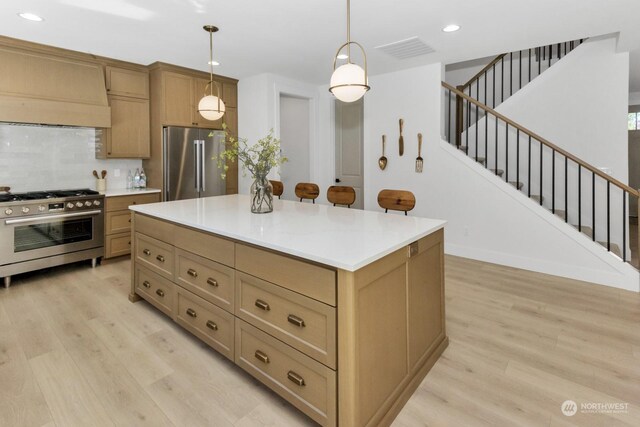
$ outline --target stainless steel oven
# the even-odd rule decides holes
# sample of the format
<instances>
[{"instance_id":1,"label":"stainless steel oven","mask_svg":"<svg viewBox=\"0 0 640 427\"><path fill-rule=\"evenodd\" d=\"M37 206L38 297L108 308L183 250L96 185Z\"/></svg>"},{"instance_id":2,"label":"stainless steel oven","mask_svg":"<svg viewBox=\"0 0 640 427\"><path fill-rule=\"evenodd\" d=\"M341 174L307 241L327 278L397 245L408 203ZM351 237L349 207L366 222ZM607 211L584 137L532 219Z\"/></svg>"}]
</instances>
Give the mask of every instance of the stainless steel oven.
<instances>
[{"instance_id":1,"label":"stainless steel oven","mask_svg":"<svg viewBox=\"0 0 640 427\"><path fill-rule=\"evenodd\" d=\"M57 265L89 259L96 265L98 258L104 256L104 197L93 190L67 190L65 191L21 193L0 196L0 277L4 277L5 288L9 286L12 275Z\"/></svg>"}]
</instances>

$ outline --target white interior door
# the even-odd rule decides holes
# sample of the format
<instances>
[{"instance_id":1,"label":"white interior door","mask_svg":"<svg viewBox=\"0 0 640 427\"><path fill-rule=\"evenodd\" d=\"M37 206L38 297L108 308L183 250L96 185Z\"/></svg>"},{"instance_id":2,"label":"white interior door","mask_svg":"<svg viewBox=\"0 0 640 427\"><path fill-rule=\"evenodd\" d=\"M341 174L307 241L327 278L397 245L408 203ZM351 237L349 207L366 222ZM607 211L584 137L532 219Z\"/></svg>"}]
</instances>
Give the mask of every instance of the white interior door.
<instances>
[{"instance_id":1,"label":"white interior door","mask_svg":"<svg viewBox=\"0 0 640 427\"><path fill-rule=\"evenodd\" d=\"M335 101L335 126L336 132L335 145L335 175L336 185L342 185L354 187L356 194L356 200L352 208L363 209L364 205L363 194L363 184L364 180L363 173L363 113L364 111L363 98L353 103L344 103L338 100Z\"/></svg>"},{"instance_id":2,"label":"white interior door","mask_svg":"<svg viewBox=\"0 0 640 427\"><path fill-rule=\"evenodd\" d=\"M300 182L309 182L310 178L309 170L310 166L310 146L309 99L280 95L280 134L282 155L288 158L288 162L284 163L280 169L280 178L284 186L283 199L296 200L294 189L296 184Z\"/></svg>"}]
</instances>

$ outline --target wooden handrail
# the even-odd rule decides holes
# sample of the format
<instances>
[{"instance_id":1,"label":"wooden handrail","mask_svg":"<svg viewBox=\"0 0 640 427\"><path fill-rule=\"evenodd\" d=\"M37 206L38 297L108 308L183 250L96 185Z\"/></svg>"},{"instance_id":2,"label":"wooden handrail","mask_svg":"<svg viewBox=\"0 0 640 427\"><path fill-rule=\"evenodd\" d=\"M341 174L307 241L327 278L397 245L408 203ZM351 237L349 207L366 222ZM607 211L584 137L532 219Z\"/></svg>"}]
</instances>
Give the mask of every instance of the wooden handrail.
<instances>
[{"instance_id":1,"label":"wooden handrail","mask_svg":"<svg viewBox=\"0 0 640 427\"><path fill-rule=\"evenodd\" d=\"M569 159L621 189L640 199L640 192L637 190L619 181L586 162L554 144L530 130L508 118L503 115L462 92L454 87L443 81L441 85L458 96L477 106L486 112L507 123L517 129L521 132L535 139L544 145L561 154Z\"/></svg>"},{"instance_id":2,"label":"wooden handrail","mask_svg":"<svg viewBox=\"0 0 640 427\"><path fill-rule=\"evenodd\" d=\"M462 91L463 91L467 88L472 85L475 80L476 80L495 65L496 64L508 54L506 53L499 55L495 58L486 66L475 75L466 83L464 85L460 86Z\"/></svg>"}]
</instances>

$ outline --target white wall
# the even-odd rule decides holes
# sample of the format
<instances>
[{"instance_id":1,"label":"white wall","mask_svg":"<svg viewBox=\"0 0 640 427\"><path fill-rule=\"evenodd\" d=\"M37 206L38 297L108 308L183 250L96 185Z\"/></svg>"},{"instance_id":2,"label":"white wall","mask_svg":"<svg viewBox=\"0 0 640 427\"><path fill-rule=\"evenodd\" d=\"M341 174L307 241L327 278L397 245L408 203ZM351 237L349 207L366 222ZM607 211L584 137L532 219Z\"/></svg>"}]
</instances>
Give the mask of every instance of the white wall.
<instances>
[{"instance_id":1,"label":"white wall","mask_svg":"<svg viewBox=\"0 0 640 427\"><path fill-rule=\"evenodd\" d=\"M365 209L379 210L376 199L378 191L384 188L406 189L415 192L417 203L412 215L440 218L448 221L445 232L447 253L629 289L638 290L638 274L633 268L621 262L590 241L509 186L495 185L495 177L475 164L441 139L442 109L441 79L444 72L437 64L369 78L372 89L365 98ZM384 172L378 169L379 142L381 134L386 134L389 140L388 165ZM414 173L418 131L424 134L424 174ZM397 157L397 121L401 116L405 121L405 156Z\"/></svg>"},{"instance_id":2,"label":"white wall","mask_svg":"<svg viewBox=\"0 0 640 427\"><path fill-rule=\"evenodd\" d=\"M112 189L125 188L127 172L141 167L141 160L132 160L118 159L100 160L95 158L96 130L87 128L69 128L0 124L0 186L9 185L13 192L81 188L95 189L95 180L91 171L107 170L107 187ZM120 177L115 176L116 170L120 170Z\"/></svg>"},{"instance_id":3,"label":"white wall","mask_svg":"<svg viewBox=\"0 0 640 427\"><path fill-rule=\"evenodd\" d=\"M322 184L319 166L322 156L320 148L323 143L319 142L319 100L321 95L317 86L272 74L261 74L252 77L241 79L238 84L239 120L239 136L248 139L249 143L254 143L273 129L276 136L280 138L280 98L282 94L309 100L309 173L310 181ZM248 193L253 178L244 175L240 164L239 177L239 193L244 194ZM279 172L274 170L269 176L273 179L280 179ZM321 192L321 200L325 197ZM288 192L287 187L284 192Z\"/></svg>"},{"instance_id":4,"label":"white wall","mask_svg":"<svg viewBox=\"0 0 640 427\"><path fill-rule=\"evenodd\" d=\"M640 105L640 92L632 92L630 93L629 94L629 105Z\"/></svg>"},{"instance_id":5,"label":"white wall","mask_svg":"<svg viewBox=\"0 0 640 427\"><path fill-rule=\"evenodd\" d=\"M309 138L310 134L309 111L309 100L305 98L299 98L286 95L280 95L280 117L279 124L282 155L286 157L289 161L280 166L280 177L284 186L283 199L296 200L294 189L296 184L300 182L308 182L310 178L309 174L310 150Z\"/></svg>"}]
</instances>

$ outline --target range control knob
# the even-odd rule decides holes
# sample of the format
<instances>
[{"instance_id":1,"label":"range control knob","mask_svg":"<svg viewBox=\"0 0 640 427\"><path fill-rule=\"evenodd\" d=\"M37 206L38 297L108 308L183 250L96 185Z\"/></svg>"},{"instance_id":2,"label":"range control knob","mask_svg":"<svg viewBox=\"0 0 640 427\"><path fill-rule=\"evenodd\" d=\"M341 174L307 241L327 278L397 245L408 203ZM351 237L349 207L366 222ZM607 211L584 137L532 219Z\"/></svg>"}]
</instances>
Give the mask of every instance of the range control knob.
<instances>
[{"instance_id":1,"label":"range control knob","mask_svg":"<svg viewBox=\"0 0 640 427\"><path fill-rule=\"evenodd\" d=\"M100 200L94 200L93 203L94 206L100 206L101 204Z\"/></svg>"},{"instance_id":2,"label":"range control knob","mask_svg":"<svg viewBox=\"0 0 640 427\"><path fill-rule=\"evenodd\" d=\"M75 208L73 207L76 206L72 203L71 202L67 203L66 207L69 209Z\"/></svg>"},{"instance_id":3,"label":"range control knob","mask_svg":"<svg viewBox=\"0 0 640 427\"><path fill-rule=\"evenodd\" d=\"M40 212L44 212L46 209L47 208L43 205L40 205L38 208L38 209Z\"/></svg>"},{"instance_id":4,"label":"range control knob","mask_svg":"<svg viewBox=\"0 0 640 427\"><path fill-rule=\"evenodd\" d=\"M87 201L83 204L87 207L93 206L92 205L91 201Z\"/></svg>"},{"instance_id":5,"label":"range control knob","mask_svg":"<svg viewBox=\"0 0 640 427\"><path fill-rule=\"evenodd\" d=\"M83 207L83 203L81 202L76 202L75 206L79 208Z\"/></svg>"},{"instance_id":6,"label":"range control knob","mask_svg":"<svg viewBox=\"0 0 640 427\"><path fill-rule=\"evenodd\" d=\"M26 214L27 213L30 211L30 208L26 207L24 207L21 209L22 213Z\"/></svg>"},{"instance_id":7,"label":"range control knob","mask_svg":"<svg viewBox=\"0 0 640 427\"><path fill-rule=\"evenodd\" d=\"M11 215L13 213L13 209L9 208L8 208L3 212L7 215Z\"/></svg>"}]
</instances>

